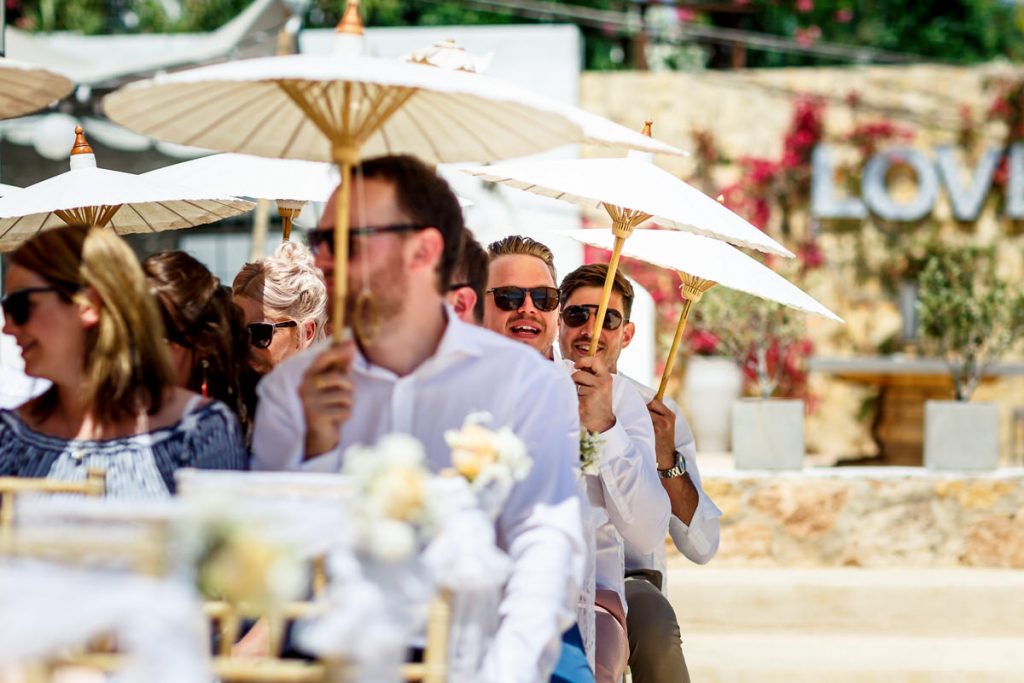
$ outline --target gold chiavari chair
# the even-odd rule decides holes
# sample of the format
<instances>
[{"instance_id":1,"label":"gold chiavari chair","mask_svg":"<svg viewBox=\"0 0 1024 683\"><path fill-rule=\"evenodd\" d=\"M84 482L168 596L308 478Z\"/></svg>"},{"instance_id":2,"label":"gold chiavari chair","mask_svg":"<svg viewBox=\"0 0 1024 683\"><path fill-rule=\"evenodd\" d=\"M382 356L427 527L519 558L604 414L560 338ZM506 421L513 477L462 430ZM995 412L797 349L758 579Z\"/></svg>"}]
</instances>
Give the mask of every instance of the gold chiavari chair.
<instances>
[{"instance_id":1,"label":"gold chiavari chair","mask_svg":"<svg viewBox=\"0 0 1024 683\"><path fill-rule=\"evenodd\" d=\"M106 492L106 474L104 470L96 468L89 468L84 481L64 481L41 478L9 477L0 477L0 533L8 535L15 522L16 497L22 494L33 493L66 494L78 494L94 497L103 497Z\"/></svg>"}]
</instances>

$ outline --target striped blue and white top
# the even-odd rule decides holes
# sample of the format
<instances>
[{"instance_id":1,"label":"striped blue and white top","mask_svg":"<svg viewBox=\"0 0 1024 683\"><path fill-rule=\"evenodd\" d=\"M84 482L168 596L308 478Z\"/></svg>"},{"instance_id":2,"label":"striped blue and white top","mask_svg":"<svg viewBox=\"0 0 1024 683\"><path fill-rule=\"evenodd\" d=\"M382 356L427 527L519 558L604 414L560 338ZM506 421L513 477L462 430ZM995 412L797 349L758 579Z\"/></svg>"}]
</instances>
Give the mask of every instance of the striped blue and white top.
<instances>
[{"instance_id":1,"label":"striped blue and white top","mask_svg":"<svg viewBox=\"0 0 1024 683\"><path fill-rule=\"evenodd\" d=\"M42 434L29 428L14 411L0 409L0 476L44 477L68 481L83 481L89 468L105 469L107 496L127 498L152 498L165 497L175 492L174 473L179 468L223 469L236 470L247 469L248 456L236 416L223 403L215 401L186 414L174 425L143 434L108 440L67 440Z\"/></svg>"}]
</instances>

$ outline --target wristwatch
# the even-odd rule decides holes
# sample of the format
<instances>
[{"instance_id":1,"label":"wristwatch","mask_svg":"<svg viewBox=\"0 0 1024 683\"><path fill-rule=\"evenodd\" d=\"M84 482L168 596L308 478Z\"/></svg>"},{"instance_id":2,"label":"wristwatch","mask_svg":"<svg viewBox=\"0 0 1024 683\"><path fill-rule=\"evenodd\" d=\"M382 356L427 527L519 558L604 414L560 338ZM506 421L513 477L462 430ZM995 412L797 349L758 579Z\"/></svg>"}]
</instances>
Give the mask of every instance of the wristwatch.
<instances>
[{"instance_id":1,"label":"wristwatch","mask_svg":"<svg viewBox=\"0 0 1024 683\"><path fill-rule=\"evenodd\" d=\"M684 457L677 451L675 454L676 458L675 465L668 469L658 469L659 476L664 479L682 477L686 472L686 465Z\"/></svg>"}]
</instances>

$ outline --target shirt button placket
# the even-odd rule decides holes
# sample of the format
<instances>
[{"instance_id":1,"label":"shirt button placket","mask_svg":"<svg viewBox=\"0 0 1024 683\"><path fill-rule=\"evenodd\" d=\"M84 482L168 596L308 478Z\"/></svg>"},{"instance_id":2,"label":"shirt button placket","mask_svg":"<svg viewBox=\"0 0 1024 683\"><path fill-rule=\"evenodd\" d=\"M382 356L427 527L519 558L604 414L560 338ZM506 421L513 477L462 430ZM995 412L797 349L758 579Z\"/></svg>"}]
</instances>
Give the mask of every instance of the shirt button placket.
<instances>
[{"instance_id":1,"label":"shirt button placket","mask_svg":"<svg viewBox=\"0 0 1024 683\"><path fill-rule=\"evenodd\" d=\"M391 405L392 419L392 432L411 434L413 429L415 382L410 376L396 381L392 395Z\"/></svg>"}]
</instances>

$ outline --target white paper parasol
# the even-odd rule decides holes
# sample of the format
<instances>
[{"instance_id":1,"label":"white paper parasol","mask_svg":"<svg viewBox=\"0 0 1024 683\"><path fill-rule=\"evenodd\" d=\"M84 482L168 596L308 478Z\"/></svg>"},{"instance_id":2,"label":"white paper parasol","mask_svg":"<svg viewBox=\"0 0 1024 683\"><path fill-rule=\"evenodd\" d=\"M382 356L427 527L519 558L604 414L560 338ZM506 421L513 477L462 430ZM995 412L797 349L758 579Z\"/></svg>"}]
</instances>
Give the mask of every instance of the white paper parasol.
<instances>
[{"instance_id":1,"label":"white paper parasol","mask_svg":"<svg viewBox=\"0 0 1024 683\"><path fill-rule=\"evenodd\" d=\"M72 81L63 76L39 67L0 56L0 119L14 118L31 113L67 96L73 89Z\"/></svg>"},{"instance_id":2,"label":"white paper parasol","mask_svg":"<svg viewBox=\"0 0 1024 683\"><path fill-rule=\"evenodd\" d=\"M119 234L160 231L202 225L250 210L254 204L229 195L206 191L200 188L158 182L138 175L97 168L94 154L79 126L71 156L71 170L0 198L0 250L11 249L38 232L70 223L86 223L110 227Z\"/></svg>"},{"instance_id":3,"label":"white paper parasol","mask_svg":"<svg viewBox=\"0 0 1024 683\"><path fill-rule=\"evenodd\" d=\"M205 188L207 192L214 192L232 196L275 201L283 223L283 238L288 241L293 221L298 217L307 202L326 202L338 184L338 171L332 164L297 160L273 159L244 154L218 154L176 164L146 173L143 177L162 182Z\"/></svg>"},{"instance_id":4,"label":"white paper parasol","mask_svg":"<svg viewBox=\"0 0 1024 683\"><path fill-rule=\"evenodd\" d=\"M485 161L523 156L571 143L588 141L655 152L680 153L672 147L647 139L613 123L516 86L478 74L371 57L294 55L234 62L177 72L126 86L103 100L106 113L115 121L138 132L169 142L262 156L335 162L340 168L341 187L336 214L333 327L335 339L341 339L347 283L349 193L351 170L361 157L388 154L412 154L428 162Z\"/></svg>"},{"instance_id":5,"label":"white paper parasol","mask_svg":"<svg viewBox=\"0 0 1024 683\"><path fill-rule=\"evenodd\" d=\"M841 323L842 319L799 288L766 266L725 242L675 230L642 230L635 230L622 249L622 255L677 272L682 281L681 290L684 304L657 395L659 400L663 397L691 306L700 300L704 293L717 284ZM606 230L586 229L564 232L566 236L588 245L610 250L614 247L615 237Z\"/></svg>"},{"instance_id":6,"label":"white paper parasol","mask_svg":"<svg viewBox=\"0 0 1024 683\"><path fill-rule=\"evenodd\" d=\"M649 220L657 221L665 226L784 256L791 257L792 253L757 228L709 197L654 164L644 155L631 153L628 157L605 159L582 159L527 163L515 163L463 169L466 173L494 182L587 207L604 208L612 220L612 232L615 237L602 299L594 323L594 336L598 334L603 324L622 247L637 226ZM650 137L652 122L647 120L642 134ZM597 345L592 345L590 355L597 355Z\"/></svg>"}]
</instances>

